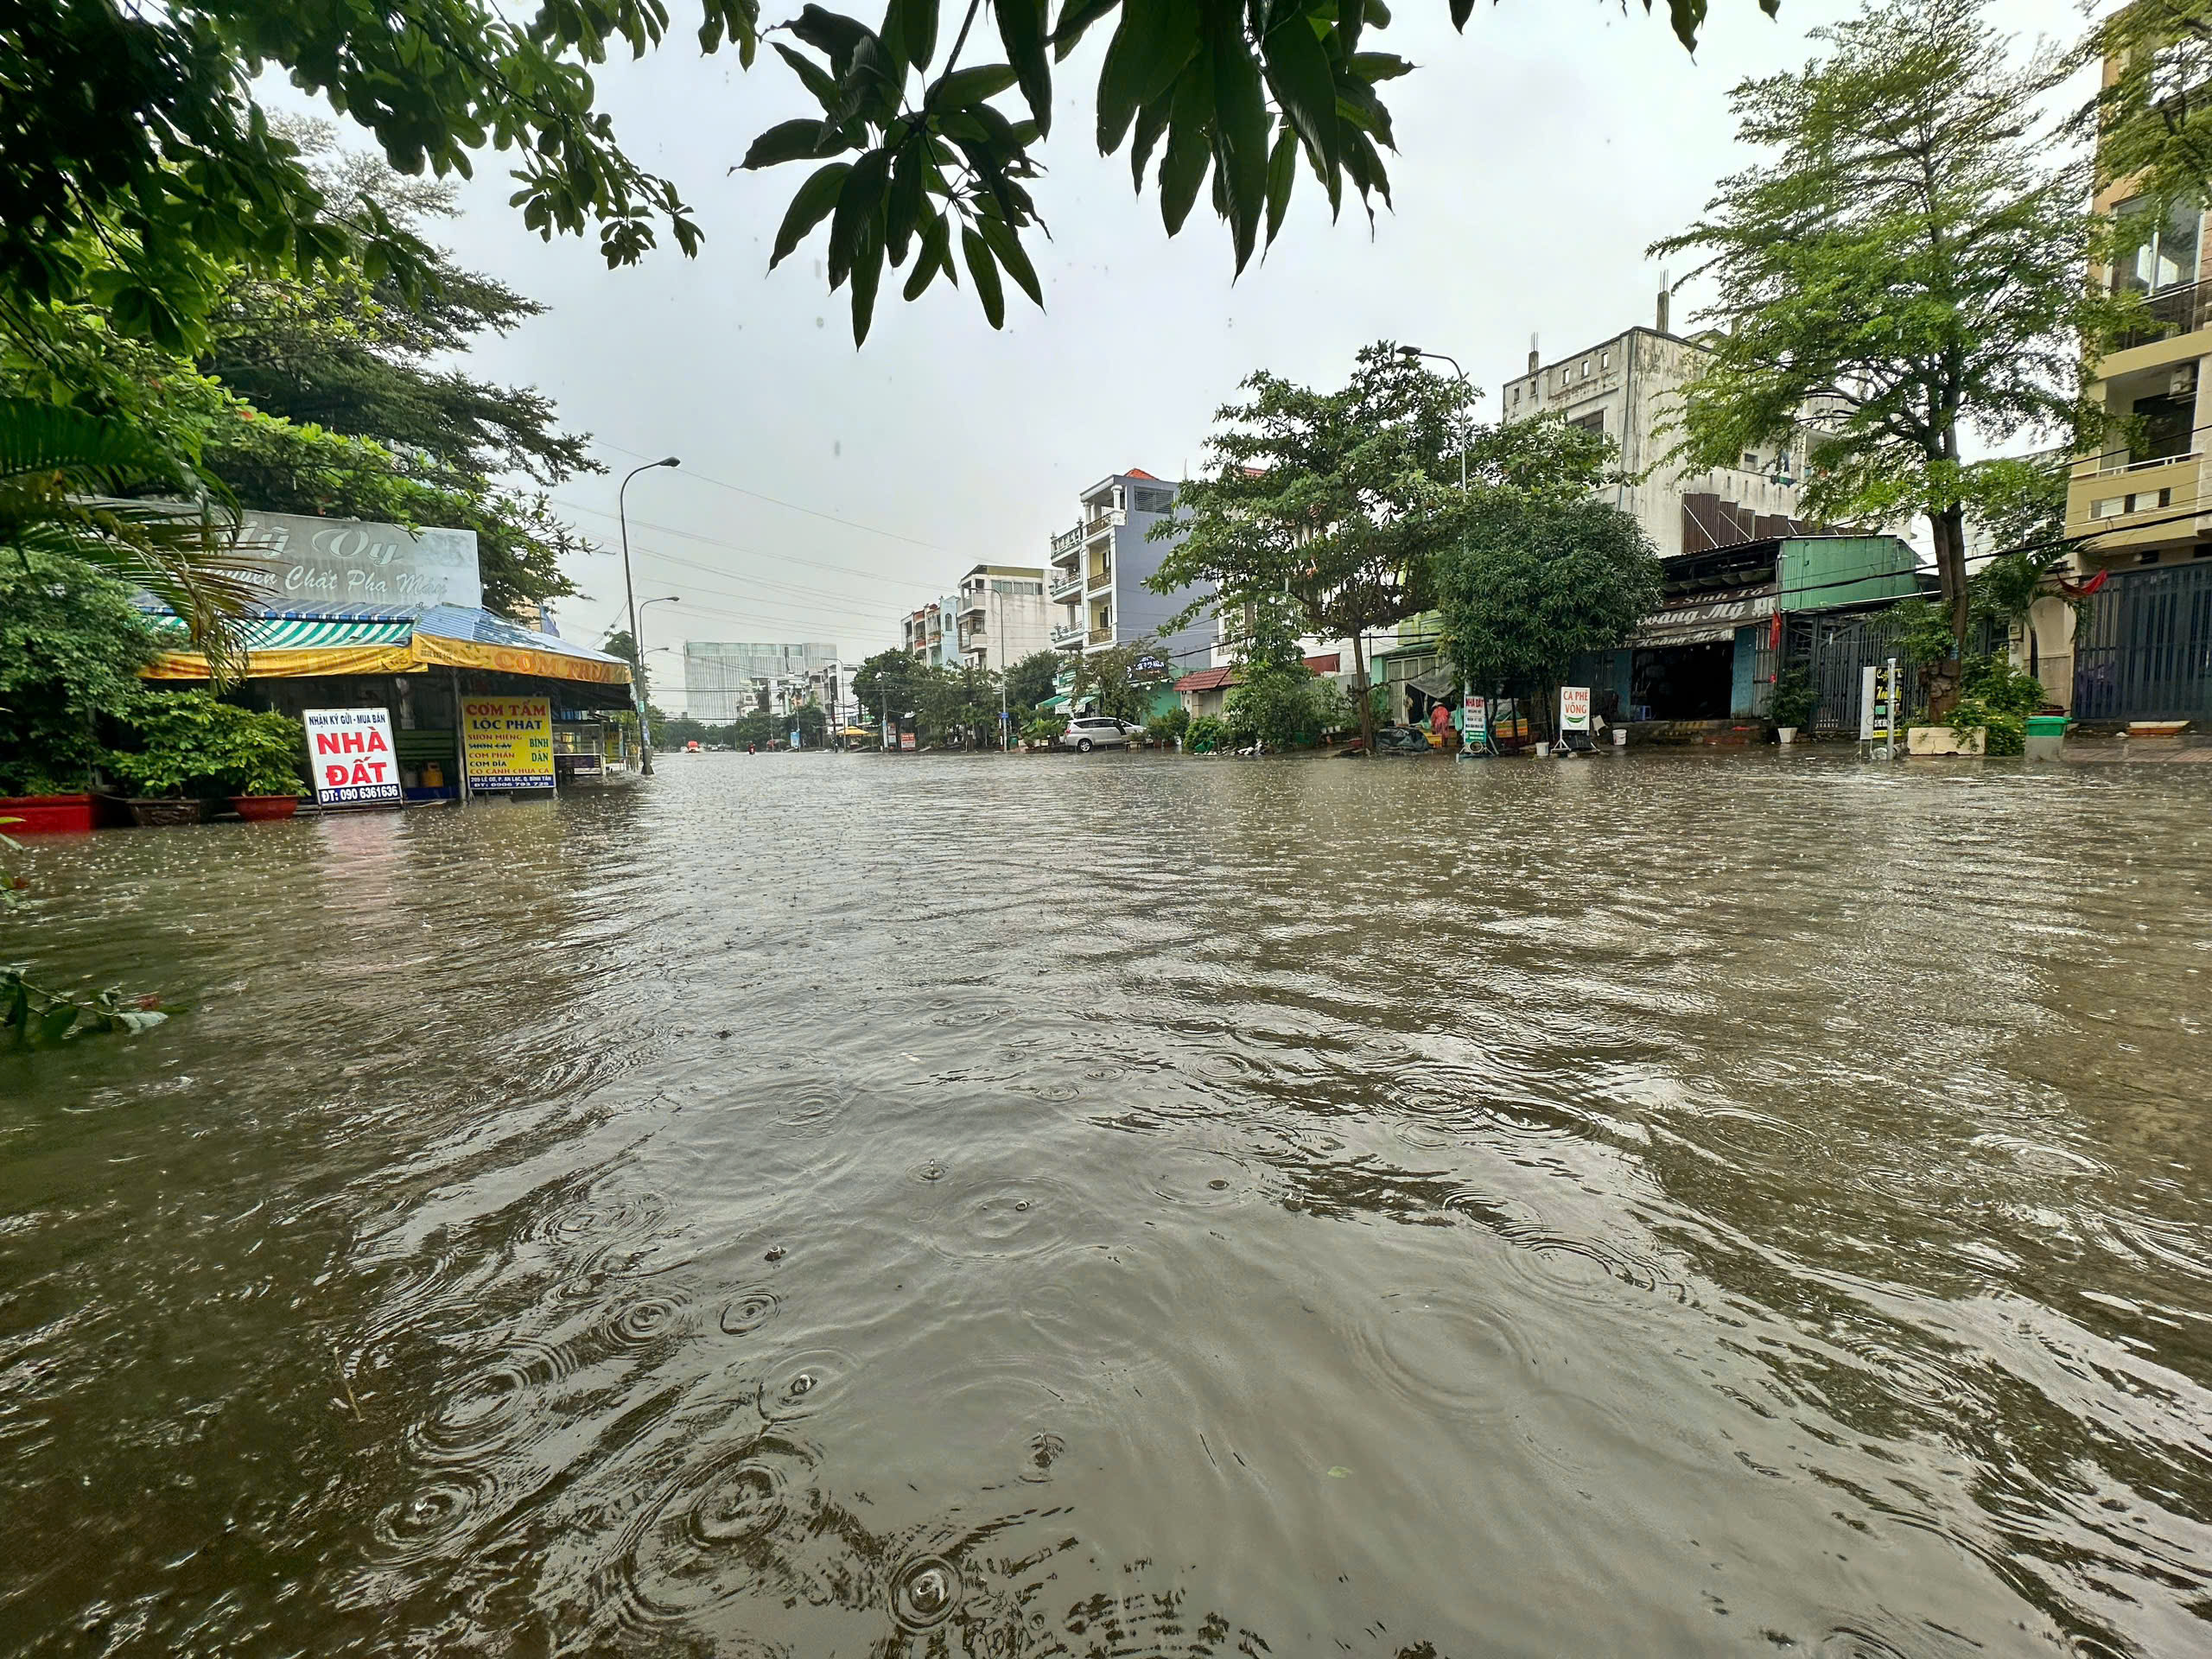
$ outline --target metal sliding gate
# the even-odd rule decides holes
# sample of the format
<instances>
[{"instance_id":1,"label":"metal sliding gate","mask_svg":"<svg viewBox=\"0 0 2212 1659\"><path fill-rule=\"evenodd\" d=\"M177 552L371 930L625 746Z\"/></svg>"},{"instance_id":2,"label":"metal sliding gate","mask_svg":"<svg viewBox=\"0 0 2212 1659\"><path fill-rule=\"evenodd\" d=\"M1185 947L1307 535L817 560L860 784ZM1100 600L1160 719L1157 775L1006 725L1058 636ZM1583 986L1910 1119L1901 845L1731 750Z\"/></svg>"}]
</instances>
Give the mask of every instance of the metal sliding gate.
<instances>
[{"instance_id":1,"label":"metal sliding gate","mask_svg":"<svg viewBox=\"0 0 2212 1659\"><path fill-rule=\"evenodd\" d=\"M2212 717L2212 560L2183 565L2114 575L2090 602L2075 637L2074 716L2088 720L2174 719Z\"/></svg>"}]
</instances>

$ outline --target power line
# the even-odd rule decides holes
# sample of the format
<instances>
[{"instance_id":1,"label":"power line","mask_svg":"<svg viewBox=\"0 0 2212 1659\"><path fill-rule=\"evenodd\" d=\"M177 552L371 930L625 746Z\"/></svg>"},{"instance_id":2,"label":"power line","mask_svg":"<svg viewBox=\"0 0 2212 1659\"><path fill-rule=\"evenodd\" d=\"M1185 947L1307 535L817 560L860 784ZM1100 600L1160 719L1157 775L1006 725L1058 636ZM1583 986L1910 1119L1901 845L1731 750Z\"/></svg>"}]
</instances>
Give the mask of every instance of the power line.
<instances>
[{"instance_id":1,"label":"power line","mask_svg":"<svg viewBox=\"0 0 2212 1659\"><path fill-rule=\"evenodd\" d=\"M678 474L808 516L878 536L941 552L951 553L955 550L925 540L888 531L796 504L685 467ZM591 445L643 461L657 459L603 441L591 440Z\"/></svg>"},{"instance_id":2,"label":"power line","mask_svg":"<svg viewBox=\"0 0 2212 1659\"><path fill-rule=\"evenodd\" d=\"M758 558L779 560L785 563L874 582L893 582L916 588L933 586L911 578L887 577L880 573L809 560L782 553L769 553L698 532L641 519L629 521L633 529L648 529ZM619 516L579 503L555 498L552 504L619 523Z\"/></svg>"}]
</instances>

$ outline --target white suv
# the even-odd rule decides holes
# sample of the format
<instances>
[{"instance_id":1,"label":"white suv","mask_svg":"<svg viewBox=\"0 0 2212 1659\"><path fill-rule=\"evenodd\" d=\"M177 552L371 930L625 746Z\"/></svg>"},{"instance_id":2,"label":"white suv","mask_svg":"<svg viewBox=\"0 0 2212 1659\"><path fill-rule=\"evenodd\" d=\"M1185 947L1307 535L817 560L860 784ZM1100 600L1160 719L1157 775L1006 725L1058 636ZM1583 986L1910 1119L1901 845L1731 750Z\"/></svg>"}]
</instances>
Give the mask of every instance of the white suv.
<instances>
[{"instance_id":1,"label":"white suv","mask_svg":"<svg viewBox=\"0 0 2212 1659\"><path fill-rule=\"evenodd\" d=\"M1101 716L1083 716L1072 719L1057 741L1058 746L1085 753L1099 747L1129 747L1143 732L1142 727L1111 718Z\"/></svg>"}]
</instances>

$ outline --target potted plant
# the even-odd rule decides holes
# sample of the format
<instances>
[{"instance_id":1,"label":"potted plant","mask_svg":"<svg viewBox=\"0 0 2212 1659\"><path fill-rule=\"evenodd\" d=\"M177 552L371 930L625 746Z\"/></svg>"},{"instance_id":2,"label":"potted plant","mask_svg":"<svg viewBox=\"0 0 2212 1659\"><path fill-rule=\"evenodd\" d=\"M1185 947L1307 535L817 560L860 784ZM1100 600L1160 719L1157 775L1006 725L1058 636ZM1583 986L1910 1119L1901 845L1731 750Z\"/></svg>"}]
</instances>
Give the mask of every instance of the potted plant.
<instances>
[{"instance_id":1,"label":"potted plant","mask_svg":"<svg viewBox=\"0 0 2212 1659\"><path fill-rule=\"evenodd\" d=\"M220 775L229 757L226 715L233 712L204 690L142 694L128 717L141 747L112 754L108 768L134 792L127 800L132 817L141 827L165 827L200 822L206 797L225 793Z\"/></svg>"},{"instance_id":2,"label":"potted plant","mask_svg":"<svg viewBox=\"0 0 2212 1659\"><path fill-rule=\"evenodd\" d=\"M230 804L243 820L266 821L292 817L300 802L302 741L299 727L288 716L276 713L257 713L225 706L218 721L220 747L226 751L219 777L229 792Z\"/></svg>"},{"instance_id":3,"label":"potted plant","mask_svg":"<svg viewBox=\"0 0 2212 1659\"><path fill-rule=\"evenodd\" d=\"M1770 716L1777 726L1778 741L1784 745L1793 743L1799 731L1807 728L1817 707L1817 696L1806 670L1794 666L1783 671L1775 681L1770 703Z\"/></svg>"}]
</instances>

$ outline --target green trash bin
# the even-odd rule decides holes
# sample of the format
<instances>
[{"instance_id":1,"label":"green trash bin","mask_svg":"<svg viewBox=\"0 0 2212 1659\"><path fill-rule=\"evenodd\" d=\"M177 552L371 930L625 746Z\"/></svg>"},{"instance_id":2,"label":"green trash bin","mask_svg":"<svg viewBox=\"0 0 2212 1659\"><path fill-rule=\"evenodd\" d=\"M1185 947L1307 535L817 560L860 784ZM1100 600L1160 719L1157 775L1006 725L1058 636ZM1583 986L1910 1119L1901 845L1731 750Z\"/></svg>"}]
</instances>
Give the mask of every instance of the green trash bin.
<instances>
[{"instance_id":1,"label":"green trash bin","mask_svg":"<svg viewBox=\"0 0 2212 1659\"><path fill-rule=\"evenodd\" d=\"M2055 760L2060 758L2065 733L2071 721L2065 715L2033 715L2025 717L2024 753L2028 759Z\"/></svg>"}]
</instances>

